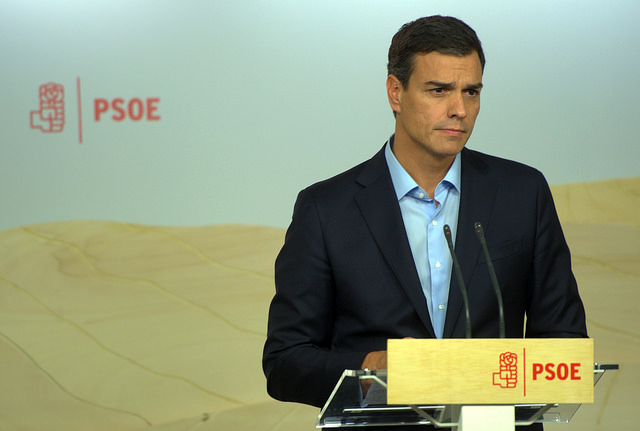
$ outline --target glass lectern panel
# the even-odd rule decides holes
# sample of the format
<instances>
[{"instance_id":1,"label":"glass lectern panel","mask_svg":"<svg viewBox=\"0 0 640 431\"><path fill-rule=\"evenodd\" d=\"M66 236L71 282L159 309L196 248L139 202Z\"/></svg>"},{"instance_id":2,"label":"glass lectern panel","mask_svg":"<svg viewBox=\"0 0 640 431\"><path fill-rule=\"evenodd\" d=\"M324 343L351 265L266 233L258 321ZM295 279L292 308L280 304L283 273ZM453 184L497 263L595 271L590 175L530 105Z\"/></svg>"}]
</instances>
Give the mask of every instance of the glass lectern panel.
<instances>
[{"instance_id":1,"label":"glass lectern panel","mask_svg":"<svg viewBox=\"0 0 640 431\"><path fill-rule=\"evenodd\" d=\"M444 427L452 426L457 406L447 405L386 405L386 390L387 370L345 370L329 399L319 414L316 424L316 428L327 428L386 426L403 426L437 424ZM515 406L516 425L524 425L536 422L569 422L581 404L520 404ZM610 365L594 364L594 386L607 369L618 369L618 365Z\"/></svg>"}]
</instances>

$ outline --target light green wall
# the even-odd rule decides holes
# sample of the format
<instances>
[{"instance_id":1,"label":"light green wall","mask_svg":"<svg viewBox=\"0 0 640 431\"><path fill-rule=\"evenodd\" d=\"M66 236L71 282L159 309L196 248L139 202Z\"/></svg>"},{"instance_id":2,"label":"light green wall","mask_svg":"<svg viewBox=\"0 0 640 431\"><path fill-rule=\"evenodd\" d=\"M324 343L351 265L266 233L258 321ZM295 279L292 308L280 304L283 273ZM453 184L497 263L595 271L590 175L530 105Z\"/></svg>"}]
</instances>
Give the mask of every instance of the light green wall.
<instances>
[{"instance_id":1,"label":"light green wall","mask_svg":"<svg viewBox=\"0 0 640 431\"><path fill-rule=\"evenodd\" d=\"M17 1L0 0L0 208L0 229L40 222L76 219L96 219L170 225L241 223L287 226L297 191L309 184L335 174L373 155L393 131L393 119L385 97L386 53L392 35L403 23L421 16L438 13L458 16L474 27L483 42L487 59L481 113L469 147L531 164L543 171L551 183L579 182L639 175L640 147L638 140L640 78L640 1L524 1L409 1L405 0L241 1ZM38 86L51 80L66 86L66 123L64 133L46 134L29 128L29 114L38 105ZM93 120L94 98L159 97L160 122ZM83 144L78 143L76 77L82 81Z\"/></svg>"}]
</instances>

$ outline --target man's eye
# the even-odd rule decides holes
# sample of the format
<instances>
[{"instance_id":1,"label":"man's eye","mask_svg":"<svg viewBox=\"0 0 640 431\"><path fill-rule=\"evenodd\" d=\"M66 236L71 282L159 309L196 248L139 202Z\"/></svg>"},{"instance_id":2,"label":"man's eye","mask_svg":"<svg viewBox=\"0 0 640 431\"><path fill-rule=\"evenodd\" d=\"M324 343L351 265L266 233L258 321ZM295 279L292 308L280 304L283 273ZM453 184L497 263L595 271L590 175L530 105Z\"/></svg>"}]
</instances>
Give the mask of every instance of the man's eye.
<instances>
[{"instance_id":1,"label":"man's eye","mask_svg":"<svg viewBox=\"0 0 640 431\"><path fill-rule=\"evenodd\" d=\"M445 90L444 88L435 88L431 90L432 93L437 94L444 94Z\"/></svg>"},{"instance_id":2,"label":"man's eye","mask_svg":"<svg viewBox=\"0 0 640 431\"><path fill-rule=\"evenodd\" d=\"M479 91L474 89L471 89L467 91L467 94L470 96L477 96L479 93Z\"/></svg>"}]
</instances>

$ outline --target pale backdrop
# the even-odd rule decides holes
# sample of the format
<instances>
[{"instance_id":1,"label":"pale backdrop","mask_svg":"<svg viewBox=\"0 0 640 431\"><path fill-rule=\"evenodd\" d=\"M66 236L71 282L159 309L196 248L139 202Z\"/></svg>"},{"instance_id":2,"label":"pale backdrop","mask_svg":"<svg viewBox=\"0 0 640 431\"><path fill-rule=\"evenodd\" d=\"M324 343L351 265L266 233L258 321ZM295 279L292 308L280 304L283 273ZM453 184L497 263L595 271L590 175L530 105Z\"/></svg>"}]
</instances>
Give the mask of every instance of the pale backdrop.
<instances>
[{"instance_id":1,"label":"pale backdrop","mask_svg":"<svg viewBox=\"0 0 640 431\"><path fill-rule=\"evenodd\" d=\"M288 224L295 196L306 185L335 174L373 155L392 132L393 119L385 97L386 56L391 37L403 23L421 16L439 13L459 16L477 30L487 55L481 113L469 147L531 164L543 171L552 184L639 176L640 147L634 129L640 116L636 95L640 93L640 58L638 54L640 3L634 0L442 1L409 0L239 1L105 0L0 0L0 200L0 229L41 222L94 219L165 225L196 225L244 223L283 227ZM66 124L63 132L46 134L30 128L30 112L38 108L38 86L53 81L65 87ZM94 100L159 98L155 121L112 121L110 111L95 122ZM83 143L79 145L77 77L81 84Z\"/></svg>"}]
</instances>

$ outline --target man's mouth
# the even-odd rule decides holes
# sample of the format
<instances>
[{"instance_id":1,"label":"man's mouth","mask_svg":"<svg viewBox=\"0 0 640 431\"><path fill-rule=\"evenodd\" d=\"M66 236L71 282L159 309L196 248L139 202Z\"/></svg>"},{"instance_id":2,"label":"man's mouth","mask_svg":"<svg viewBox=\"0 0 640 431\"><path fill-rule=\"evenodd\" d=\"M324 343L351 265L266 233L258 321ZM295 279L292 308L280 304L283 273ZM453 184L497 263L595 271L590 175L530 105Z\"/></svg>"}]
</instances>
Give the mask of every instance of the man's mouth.
<instances>
[{"instance_id":1,"label":"man's mouth","mask_svg":"<svg viewBox=\"0 0 640 431\"><path fill-rule=\"evenodd\" d=\"M443 133L454 136L459 136L465 133L466 133L465 130L457 128L439 128L437 130Z\"/></svg>"}]
</instances>

